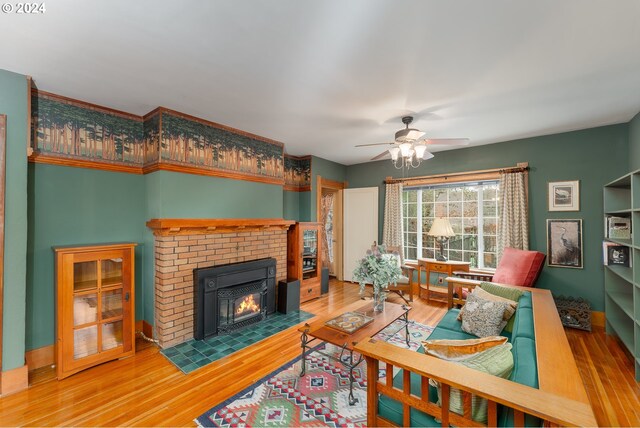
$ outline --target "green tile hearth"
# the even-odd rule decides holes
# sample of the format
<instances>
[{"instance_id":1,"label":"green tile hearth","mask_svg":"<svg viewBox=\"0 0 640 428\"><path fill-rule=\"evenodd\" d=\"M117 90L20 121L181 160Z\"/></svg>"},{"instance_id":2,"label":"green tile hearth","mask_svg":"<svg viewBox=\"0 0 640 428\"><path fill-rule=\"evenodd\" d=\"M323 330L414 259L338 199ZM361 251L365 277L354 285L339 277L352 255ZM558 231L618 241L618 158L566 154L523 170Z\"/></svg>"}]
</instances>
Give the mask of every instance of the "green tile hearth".
<instances>
[{"instance_id":1,"label":"green tile hearth","mask_svg":"<svg viewBox=\"0 0 640 428\"><path fill-rule=\"evenodd\" d=\"M313 317L313 314L303 311L297 311L287 314L275 313L270 315L263 321L248 328L222 336L216 336L200 341L193 339L170 348L161 350L161 353L186 374L262 340Z\"/></svg>"}]
</instances>

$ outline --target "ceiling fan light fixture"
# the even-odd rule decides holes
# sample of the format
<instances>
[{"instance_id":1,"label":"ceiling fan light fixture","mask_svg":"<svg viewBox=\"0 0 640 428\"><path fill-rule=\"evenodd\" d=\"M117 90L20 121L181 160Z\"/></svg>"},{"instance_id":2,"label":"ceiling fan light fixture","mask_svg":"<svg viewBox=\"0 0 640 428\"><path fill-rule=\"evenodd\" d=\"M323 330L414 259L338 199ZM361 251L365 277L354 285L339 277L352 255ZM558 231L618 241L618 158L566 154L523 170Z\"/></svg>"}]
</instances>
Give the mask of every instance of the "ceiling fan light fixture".
<instances>
[{"instance_id":1,"label":"ceiling fan light fixture","mask_svg":"<svg viewBox=\"0 0 640 428\"><path fill-rule=\"evenodd\" d=\"M409 157L410 156L410 152L412 148L412 144L407 142L406 142L399 145L399 149L402 157L405 158Z\"/></svg>"},{"instance_id":2,"label":"ceiling fan light fixture","mask_svg":"<svg viewBox=\"0 0 640 428\"><path fill-rule=\"evenodd\" d=\"M388 150L388 151L391 156L392 161L397 161L399 155L400 149L399 147L393 147Z\"/></svg>"},{"instance_id":3,"label":"ceiling fan light fixture","mask_svg":"<svg viewBox=\"0 0 640 428\"><path fill-rule=\"evenodd\" d=\"M426 145L422 144L415 144L414 147L415 153L417 158L419 159L423 159L427 149Z\"/></svg>"},{"instance_id":4,"label":"ceiling fan light fixture","mask_svg":"<svg viewBox=\"0 0 640 428\"><path fill-rule=\"evenodd\" d=\"M397 131L395 134L395 140L398 142L408 142L417 140L423 137L425 133L417 129L409 128L408 128Z\"/></svg>"}]
</instances>

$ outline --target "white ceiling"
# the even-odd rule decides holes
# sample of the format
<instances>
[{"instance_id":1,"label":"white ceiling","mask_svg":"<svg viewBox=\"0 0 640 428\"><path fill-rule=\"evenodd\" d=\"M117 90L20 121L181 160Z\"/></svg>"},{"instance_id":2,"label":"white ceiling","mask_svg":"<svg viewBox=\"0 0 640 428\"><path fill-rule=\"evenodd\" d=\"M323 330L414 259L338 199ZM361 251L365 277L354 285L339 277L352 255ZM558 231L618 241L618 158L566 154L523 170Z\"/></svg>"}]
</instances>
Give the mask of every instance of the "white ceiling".
<instances>
[{"instance_id":1,"label":"white ceiling","mask_svg":"<svg viewBox=\"0 0 640 428\"><path fill-rule=\"evenodd\" d=\"M354 149L353 145L390 141L395 131L402 127L399 116L411 112L419 113L415 125L432 138L467 137L476 145L629 121L640 109L640 1L632 0L522 0L419 0L198 0L182 1L150 0L62 0L46 2L47 12L39 16L0 14L0 68L31 75L40 89L141 115L158 106L164 106L284 142L288 153L295 155L311 154L346 164L362 163L383 150L379 147Z\"/></svg>"}]
</instances>

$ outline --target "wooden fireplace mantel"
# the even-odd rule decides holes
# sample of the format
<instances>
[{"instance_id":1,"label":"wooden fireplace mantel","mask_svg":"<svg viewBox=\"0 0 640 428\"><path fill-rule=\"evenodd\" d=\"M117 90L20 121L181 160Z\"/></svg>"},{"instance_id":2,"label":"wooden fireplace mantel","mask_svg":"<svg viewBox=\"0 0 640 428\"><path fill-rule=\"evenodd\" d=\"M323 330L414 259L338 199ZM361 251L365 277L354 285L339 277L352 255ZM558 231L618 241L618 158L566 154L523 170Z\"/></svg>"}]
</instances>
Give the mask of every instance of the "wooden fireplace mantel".
<instances>
[{"instance_id":1,"label":"wooden fireplace mantel","mask_svg":"<svg viewBox=\"0 0 640 428\"><path fill-rule=\"evenodd\" d=\"M175 235L206 234L217 233L246 232L264 230L287 229L296 222L292 220L276 219L153 219L146 222L147 227L153 230L154 235L162 236Z\"/></svg>"}]
</instances>

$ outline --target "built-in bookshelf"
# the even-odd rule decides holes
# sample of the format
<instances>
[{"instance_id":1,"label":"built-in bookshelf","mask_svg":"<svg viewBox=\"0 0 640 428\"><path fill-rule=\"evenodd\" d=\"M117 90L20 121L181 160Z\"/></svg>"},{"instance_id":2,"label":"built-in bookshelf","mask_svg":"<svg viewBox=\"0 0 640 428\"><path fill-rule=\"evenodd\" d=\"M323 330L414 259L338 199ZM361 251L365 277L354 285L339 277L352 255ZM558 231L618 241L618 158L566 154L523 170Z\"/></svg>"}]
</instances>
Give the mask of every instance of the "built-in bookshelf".
<instances>
[{"instance_id":1,"label":"built-in bookshelf","mask_svg":"<svg viewBox=\"0 0 640 428\"><path fill-rule=\"evenodd\" d=\"M640 170L628 174L604 186L604 196L605 232L608 241L628 248L630 261L629 266L610 264L605 266L604 276L605 292L606 333L618 336L632 356L635 366L636 380L640 380ZM608 238L608 217L620 217L629 220L631 227L631 235L629 239L621 238Z\"/></svg>"}]
</instances>

